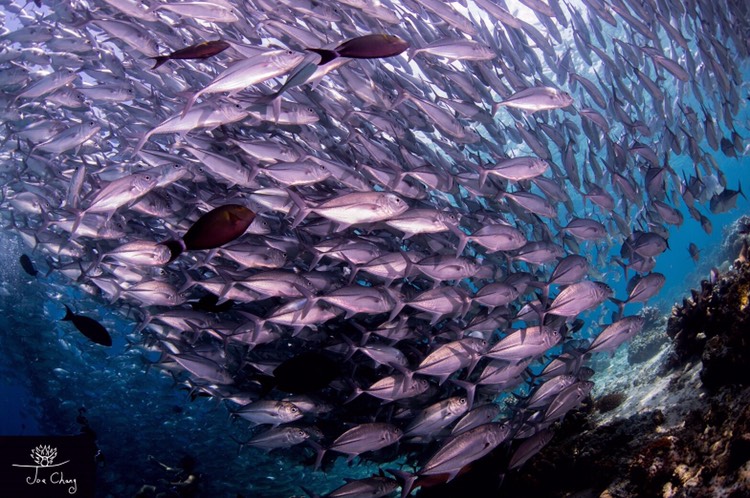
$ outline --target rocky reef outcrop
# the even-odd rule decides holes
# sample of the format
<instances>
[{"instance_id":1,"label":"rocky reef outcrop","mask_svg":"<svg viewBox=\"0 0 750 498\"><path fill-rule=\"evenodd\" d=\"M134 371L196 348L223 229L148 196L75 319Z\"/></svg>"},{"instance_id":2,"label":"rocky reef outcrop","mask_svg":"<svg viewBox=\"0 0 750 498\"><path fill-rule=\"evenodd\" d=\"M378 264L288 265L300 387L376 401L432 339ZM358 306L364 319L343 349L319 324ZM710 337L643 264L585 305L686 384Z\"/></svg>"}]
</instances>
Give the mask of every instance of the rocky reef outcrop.
<instances>
[{"instance_id":1,"label":"rocky reef outcrop","mask_svg":"<svg viewBox=\"0 0 750 498\"><path fill-rule=\"evenodd\" d=\"M688 498L717 497L750 498L750 266L745 227L750 219L737 221L733 236L740 242L724 244L737 249L728 270L722 273L715 271L680 304L674 307L668 320L658 317L650 310L643 311L653 318L644 329L644 335L629 346L627 368L609 378L610 385L561 423L553 440L521 469L506 475L500 493L502 497L577 498L634 498L639 497ZM662 347L665 335L672 340L668 348Z\"/></svg>"},{"instance_id":2,"label":"rocky reef outcrop","mask_svg":"<svg viewBox=\"0 0 750 498\"><path fill-rule=\"evenodd\" d=\"M671 408L666 406L630 415L600 426L595 425L597 419L580 412L574 417L567 419L550 445L517 473L507 475L500 496L552 498L574 497L625 498L658 497L671 498L708 497L747 498L750 485L750 391L735 387L721 388L717 395L694 404L684 399L679 401L690 408L676 417Z\"/></svg>"},{"instance_id":3,"label":"rocky reef outcrop","mask_svg":"<svg viewBox=\"0 0 750 498\"><path fill-rule=\"evenodd\" d=\"M674 307L667 325L667 333L674 343L674 353L670 361L670 366L675 367L697 359L702 362L701 379L706 389L715 390L726 384L750 385L750 301L750 263L740 256L729 271L714 278L713 281L705 280L701 282L701 289L691 291L691 297L684 299L682 304Z\"/></svg>"}]
</instances>

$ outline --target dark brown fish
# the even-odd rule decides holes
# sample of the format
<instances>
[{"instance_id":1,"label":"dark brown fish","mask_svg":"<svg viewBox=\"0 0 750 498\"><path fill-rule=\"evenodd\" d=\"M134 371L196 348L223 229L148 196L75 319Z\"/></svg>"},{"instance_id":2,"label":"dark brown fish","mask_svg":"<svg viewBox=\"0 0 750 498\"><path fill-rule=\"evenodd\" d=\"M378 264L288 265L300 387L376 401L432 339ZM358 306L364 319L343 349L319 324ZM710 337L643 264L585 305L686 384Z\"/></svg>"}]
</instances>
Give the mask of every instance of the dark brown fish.
<instances>
[{"instance_id":1,"label":"dark brown fish","mask_svg":"<svg viewBox=\"0 0 750 498\"><path fill-rule=\"evenodd\" d=\"M229 43L222 40L215 40L213 41L206 41L175 51L168 55L162 56L152 57L156 62L152 69L153 70L157 68L169 60L176 59L204 59L218 54L230 47Z\"/></svg>"},{"instance_id":2,"label":"dark brown fish","mask_svg":"<svg viewBox=\"0 0 750 498\"><path fill-rule=\"evenodd\" d=\"M321 56L321 60L318 65L323 65L339 57L359 58L360 59L379 58L395 56L400 54L409 48L409 43L397 36L385 34L371 34L358 37L345 41L333 49L325 49L307 48L307 50L317 53Z\"/></svg>"},{"instance_id":3,"label":"dark brown fish","mask_svg":"<svg viewBox=\"0 0 750 498\"><path fill-rule=\"evenodd\" d=\"M162 243L170 249L171 255L170 262L179 256L183 251L209 249L217 248L241 236L247 229L255 217L255 213L242 205L228 204L214 209L201 216L191 227L181 240L172 240Z\"/></svg>"}]
</instances>

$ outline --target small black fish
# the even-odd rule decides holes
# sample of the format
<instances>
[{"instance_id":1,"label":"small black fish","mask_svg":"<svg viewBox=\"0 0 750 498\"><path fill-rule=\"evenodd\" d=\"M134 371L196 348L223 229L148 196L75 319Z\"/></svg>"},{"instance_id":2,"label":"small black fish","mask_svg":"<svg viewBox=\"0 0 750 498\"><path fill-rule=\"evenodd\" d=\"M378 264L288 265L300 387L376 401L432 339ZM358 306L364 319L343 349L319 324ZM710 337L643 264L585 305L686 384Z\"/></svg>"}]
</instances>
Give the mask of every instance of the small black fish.
<instances>
[{"instance_id":1,"label":"small black fish","mask_svg":"<svg viewBox=\"0 0 750 498\"><path fill-rule=\"evenodd\" d=\"M69 307L65 304L66 314L62 320L67 321L72 321L74 326L85 336L92 341L98 344L106 346L112 346L112 341L111 337L105 328L97 321L89 317L73 313Z\"/></svg>"},{"instance_id":2,"label":"small black fish","mask_svg":"<svg viewBox=\"0 0 750 498\"><path fill-rule=\"evenodd\" d=\"M700 255L700 250L695 244L691 242L688 247L688 251L691 257L696 264L699 261Z\"/></svg>"},{"instance_id":3,"label":"small black fish","mask_svg":"<svg viewBox=\"0 0 750 498\"><path fill-rule=\"evenodd\" d=\"M20 263L24 271L31 276L37 276L38 272L29 256L23 253L20 258Z\"/></svg>"}]
</instances>

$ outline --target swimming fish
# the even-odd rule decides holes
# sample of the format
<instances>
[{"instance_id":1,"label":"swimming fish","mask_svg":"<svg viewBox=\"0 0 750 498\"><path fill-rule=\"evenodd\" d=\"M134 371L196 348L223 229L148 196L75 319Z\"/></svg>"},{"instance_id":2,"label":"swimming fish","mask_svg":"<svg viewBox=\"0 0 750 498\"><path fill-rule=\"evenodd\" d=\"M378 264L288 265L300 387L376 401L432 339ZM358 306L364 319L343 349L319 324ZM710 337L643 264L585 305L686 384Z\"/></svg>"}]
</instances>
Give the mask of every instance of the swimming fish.
<instances>
[{"instance_id":1,"label":"swimming fish","mask_svg":"<svg viewBox=\"0 0 750 498\"><path fill-rule=\"evenodd\" d=\"M244 206L236 204L227 204L213 209L196 220L181 239L174 239L161 243L167 246L171 253L170 261L176 259L183 251L187 251L217 248L236 239L246 232L251 223L255 218L255 213Z\"/></svg>"},{"instance_id":2,"label":"swimming fish","mask_svg":"<svg viewBox=\"0 0 750 498\"><path fill-rule=\"evenodd\" d=\"M75 313L65 304L66 313L62 320L65 321L71 321L76 328L86 337L93 342L105 346L112 346L112 340L110 335L104 327L97 321L89 317Z\"/></svg>"},{"instance_id":3,"label":"swimming fish","mask_svg":"<svg viewBox=\"0 0 750 498\"><path fill-rule=\"evenodd\" d=\"M229 43L223 40L213 40L211 41L205 41L174 51L168 55L152 57L155 61L154 66L150 69L155 70L169 60L198 59L205 59L219 54L231 46Z\"/></svg>"},{"instance_id":4,"label":"swimming fish","mask_svg":"<svg viewBox=\"0 0 750 498\"><path fill-rule=\"evenodd\" d=\"M341 43L333 49L313 48L306 48L306 50L319 54L322 58L317 64L321 66L327 64L338 57L342 57L364 59L381 58L395 56L400 54L409 48L409 43L397 36L388 34L370 34L353 38Z\"/></svg>"},{"instance_id":5,"label":"swimming fish","mask_svg":"<svg viewBox=\"0 0 750 498\"><path fill-rule=\"evenodd\" d=\"M24 271L31 276L36 276L39 272L35 267L30 257L26 254L22 254L19 259L21 265Z\"/></svg>"}]
</instances>

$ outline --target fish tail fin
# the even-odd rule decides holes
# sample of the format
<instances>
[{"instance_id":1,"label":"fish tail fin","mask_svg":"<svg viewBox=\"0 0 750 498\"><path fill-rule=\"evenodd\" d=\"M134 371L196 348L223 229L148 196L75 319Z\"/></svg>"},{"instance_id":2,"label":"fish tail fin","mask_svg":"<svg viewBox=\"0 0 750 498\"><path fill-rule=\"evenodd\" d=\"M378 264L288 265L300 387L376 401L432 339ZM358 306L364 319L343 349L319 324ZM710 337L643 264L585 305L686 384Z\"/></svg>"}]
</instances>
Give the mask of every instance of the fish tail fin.
<instances>
[{"instance_id":1,"label":"fish tail fin","mask_svg":"<svg viewBox=\"0 0 750 498\"><path fill-rule=\"evenodd\" d=\"M401 497L406 498L410 493L415 481L416 481L417 476L408 473L397 469L386 469L386 471L395 477L397 481L401 482L402 492Z\"/></svg>"},{"instance_id":2,"label":"fish tail fin","mask_svg":"<svg viewBox=\"0 0 750 498\"><path fill-rule=\"evenodd\" d=\"M407 61L411 61L421 50L416 48L409 48L407 51Z\"/></svg>"},{"instance_id":3,"label":"fish tail fin","mask_svg":"<svg viewBox=\"0 0 750 498\"><path fill-rule=\"evenodd\" d=\"M302 198L295 192L291 190L288 190L289 197L294 203L297 208L298 213L293 222L291 226L292 229L296 228L309 214L312 210L307 206Z\"/></svg>"},{"instance_id":4,"label":"fish tail fin","mask_svg":"<svg viewBox=\"0 0 750 498\"><path fill-rule=\"evenodd\" d=\"M320 496L309 489L301 485L300 484L300 488L311 498L320 498Z\"/></svg>"},{"instance_id":5,"label":"fish tail fin","mask_svg":"<svg viewBox=\"0 0 750 498\"><path fill-rule=\"evenodd\" d=\"M237 443L239 447L237 455L239 456L243 448L247 445L250 440L244 442L232 435L230 435L230 437L233 441Z\"/></svg>"},{"instance_id":6,"label":"fish tail fin","mask_svg":"<svg viewBox=\"0 0 750 498\"><path fill-rule=\"evenodd\" d=\"M279 92L275 92L267 95L263 95L257 98L253 103L257 105L266 105L270 104L275 101L280 94Z\"/></svg>"},{"instance_id":7,"label":"fish tail fin","mask_svg":"<svg viewBox=\"0 0 750 498\"><path fill-rule=\"evenodd\" d=\"M355 343L348 337L344 334L341 334L341 337L350 349L345 356L343 361L348 362L351 358L359 349Z\"/></svg>"},{"instance_id":8,"label":"fish tail fin","mask_svg":"<svg viewBox=\"0 0 750 498\"><path fill-rule=\"evenodd\" d=\"M70 321L76 316L68 306L64 304L64 306L66 310L66 315L61 319L64 321Z\"/></svg>"},{"instance_id":9,"label":"fish tail fin","mask_svg":"<svg viewBox=\"0 0 750 498\"><path fill-rule=\"evenodd\" d=\"M332 50L326 49L306 48L307 51L310 51L320 55L321 59L317 66L324 65L339 57L339 55L336 51Z\"/></svg>"},{"instance_id":10,"label":"fish tail fin","mask_svg":"<svg viewBox=\"0 0 750 498\"><path fill-rule=\"evenodd\" d=\"M464 232L458 227L454 227L456 228L451 228L451 231L459 238L459 242L457 246L456 257L460 257L464 250L471 237Z\"/></svg>"},{"instance_id":11,"label":"fish tail fin","mask_svg":"<svg viewBox=\"0 0 750 498\"><path fill-rule=\"evenodd\" d=\"M146 309L143 314L143 317L137 325L132 334L138 334L148 326L151 322L154 316Z\"/></svg>"},{"instance_id":12,"label":"fish tail fin","mask_svg":"<svg viewBox=\"0 0 750 498\"><path fill-rule=\"evenodd\" d=\"M152 58L155 62L154 66L150 70L154 70L156 69L168 61L171 58L168 56L157 56L155 57L150 57L151 60Z\"/></svg>"},{"instance_id":13,"label":"fish tail fin","mask_svg":"<svg viewBox=\"0 0 750 498\"><path fill-rule=\"evenodd\" d=\"M345 400L344 404L347 404L351 402L365 392L361 388L357 387L356 386L352 394Z\"/></svg>"},{"instance_id":14,"label":"fish tail fin","mask_svg":"<svg viewBox=\"0 0 750 498\"><path fill-rule=\"evenodd\" d=\"M618 310L614 318L616 320L618 320L623 316L624 308L627 303L627 301L623 301L615 298L610 297L609 300L618 306Z\"/></svg>"},{"instance_id":15,"label":"fish tail fin","mask_svg":"<svg viewBox=\"0 0 750 498\"><path fill-rule=\"evenodd\" d=\"M483 188L486 182L488 175L491 170L482 168L479 174L479 185L480 189Z\"/></svg>"},{"instance_id":16,"label":"fish tail fin","mask_svg":"<svg viewBox=\"0 0 750 498\"><path fill-rule=\"evenodd\" d=\"M399 316L405 305L404 301L394 293L391 294L396 302L393 308L389 317L389 322L394 320L395 318Z\"/></svg>"},{"instance_id":17,"label":"fish tail fin","mask_svg":"<svg viewBox=\"0 0 750 498\"><path fill-rule=\"evenodd\" d=\"M189 97L186 103L185 107L180 115L180 119L184 118L194 105L195 103L202 93L202 91L198 91Z\"/></svg>"},{"instance_id":18,"label":"fish tail fin","mask_svg":"<svg viewBox=\"0 0 750 498\"><path fill-rule=\"evenodd\" d=\"M405 261L406 265L404 272L404 276L407 277L411 276L414 272L414 263L417 262L412 260L407 250L400 250L401 255Z\"/></svg>"},{"instance_id":19,"label":"fish tail fin","mask_svg":"<svg viewBox=\"0 0 750 498\"><path fill-rule=\"evenodd\" d=\"M132 153L132 157L137 157L140 151L143 147L150 137L150 132L146 132L139 140L135 147L133 149Z\"/></svg>"},{"instance_id":20,"label":"fish tail fin","mask_svg":"<svg viewBox=\"0 0 750 498\"><path fill-rule=\"evenodd\" d=\"M628 278L629 277L627 277L629 265L625 264L623 261L618 258L613 258L616 263L620 265L623 269L624 273L624 278L626 282Z\"/></svg>"},{"instance_id":21,"label":"fish tail fin","mask_svg":"<svg viewBox=\"0 0 750 498\"><path fill-rule=\"evenodd\" d=\"M355 281L358 274L361 269L361 265L352 265L352 270L349 278L348 283L351 284Z\"/></svg>"},{"instance_id":22,"label":"fish tail fin","mask_svg":"<svg viewBox=\"0 0 750 498\"><path fill-rule=\"evenodd\" d=\"M69 241L71 241L75 239L76 238L75 234L81 223L86 213L86 210L82 210L76 214L76 217L72 226L70 233Z\"/></svg>"},{"instance_id":23,"label":"fish tail fin","mask_svg":"<svg viewBox=\"0 0 750 498\"><path fill-rule=\"evenodd\" d=\"M316 451L316 458L314 466L314 470L316 471L320 469L324 456L327 450L321 445L310 438L308 442Z\"/></svg>"},{"instance_id":24,"label":"fish tail fin","mask_svg":"<svg viewBox=\"0 0 750 498\"><path fill-rule=\"evenodd\" d=\"M47 263L48 269L44 276L46 278L54 271L58 269L59 269L57 264L51 257L47 256L45 259Z\"/></svg>"},{"instance_id":25,"label":"fish tail fin","mask_svg":"<svg viewBox=\"0 0 750 498\"><path fill-rule=\"evenodd\" d=\"M303 296L305 300L304 306L301 312L301 317L305 318L316 304L318 303L319 298L314 295L310 290L301 285L294 283L293 285Z\"/></svg>"}]
</instances>

